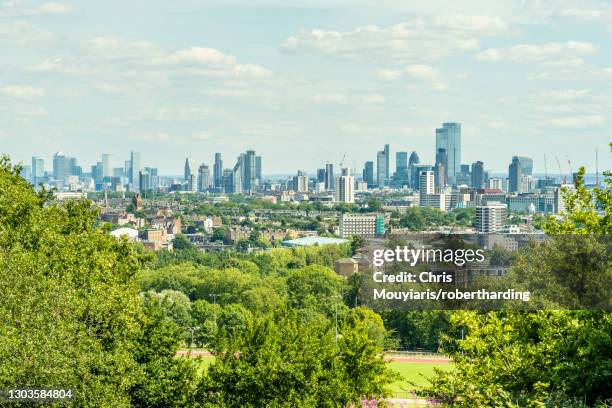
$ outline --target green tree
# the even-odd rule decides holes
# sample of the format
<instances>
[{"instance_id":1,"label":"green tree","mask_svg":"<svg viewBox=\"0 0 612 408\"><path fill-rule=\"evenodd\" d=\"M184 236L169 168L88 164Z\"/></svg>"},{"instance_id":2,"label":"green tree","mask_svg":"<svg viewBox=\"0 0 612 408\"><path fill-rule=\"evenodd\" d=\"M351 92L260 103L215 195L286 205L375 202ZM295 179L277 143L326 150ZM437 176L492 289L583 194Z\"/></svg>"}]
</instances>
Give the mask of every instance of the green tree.
<instances>
[{"instance_id":1,"label":"green tree","mask_svg":"<svg viewBox=\"0 0 612 408\"><path fill-rule=\"evenodd\" d=\"M467 333L464 339L448 338L445 348L454 362L454 369L449 372L439 372L432 379L426 393L451 405L466 406L608 406L612 400L612 394L609 385L612 381L612 314L605 309L592 311L582 310L577 311L563 310L528 312L510 311L481 313L470 311L455 312L451 317L451 326ZM528 253L528 257L519 261L517 273L523 273L529 282L552 284L558 291L568 287L577 297L577 306L584 306L587 293L596 299L600 297L609 302L609 250L595 239L611 233L612 181L609 171L605 173L606 189L595 188L592 195L583 182L585 170L581 166L575 184L575 191L566 190L563 194L566 208L561 219L549 217L544 224L545 230L554 237L553 242ZM577 235L594 235L579 241ZM595 271L588 280L590 269Z\"/></svg>"},{"instance_id":2,"label":"green tree","mask_svg":"<svg viewBox=\"0 0 612 408\"><path fill-rule=\"evenodd\" d=\"M79 406L104 406L123 407L144 402L167 401L171 394L179 406L189 400L188 372L178 368L182 363L173 358L180 337L173 331L166 330L165 320L157 325L155 314L142 303L134 277L142 262L135 248L125 240L116 240L103 229L97 229L98 212L89 201L71 201L61 205L50 204L51 194L43 189L37 193L19 174L20 169L11 165L7 157L2 157L0 161L0 304L0 388L71 388ZM164 349L158 349L156 344L166 344ZM164 372L184 373L176 376ZM164 369L152 369L156 365Z\"/></svg>"},{"instance_id":3,"label":"green tree","mask_svg":"<svg viewBox=\"0 0 612 408\"><path fill-rule=\"evenodd\" d=\"M339 338L335 339L334 326L325 320L305 320L294 311L287 309L249 321L241 336L219 341L214 350L216 360L209 368L200 389L200 400L205 401L212 407L345 407L359 402L362 397L381 397L388 392L386 388L394 378L393 373L388 370L378 347L368 337L362 327L343 326Z\"/></svg>"},{"instance_id":4,"label":"green tree","mask_svg":"<svg viewBox=\"0 0 612 408\"><path fill-rule=\"evenodd\" d=\"M174 239L173 242L173 248L176 250L186 250L191 249L193 248L193 244L191 242L185 235L181 234L177 234Z\"/></svg>"}]
</instances>

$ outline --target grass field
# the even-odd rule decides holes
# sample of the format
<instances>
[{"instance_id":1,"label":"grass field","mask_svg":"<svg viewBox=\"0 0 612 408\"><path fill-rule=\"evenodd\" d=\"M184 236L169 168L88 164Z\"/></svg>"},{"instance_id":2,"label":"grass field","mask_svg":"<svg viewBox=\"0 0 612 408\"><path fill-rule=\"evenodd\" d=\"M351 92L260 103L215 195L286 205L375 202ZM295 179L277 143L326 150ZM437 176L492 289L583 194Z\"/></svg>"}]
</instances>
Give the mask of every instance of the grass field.
<instances>
[{"instance_id":1,"label":"grass field","mask_svg":"<svg viewBox=\"0 0 612 408\"><path fill-rule=\"evenodd\" d=\"M429 384L425 377L431 377L434 373L434 368L438 368L444 370L451 370L451 364L422 362L401 362L393 361L389 363L389 367L401 375L402 379L393 383L391 387L394 392L410 391ZM409 383L412 382L416 384L416 386Z\"/></svg>"},{"instance_id":2,"label":"grass field","mask_svg":"<svg viewBox=\"0 0 612 408\"><path fill-rule=\"evenodd\" d=\"M389 363L389 367L400 374L402 379L393 383L391 387L394 392L399 392L412 391L428 384L426 377L431 377L434 373L434 368L439 368L444 370L448 370L452 368L451 364L422 362L407 362L393 361ZM199 369L202 372L207 369L210 364L214 361L214 357L210 356L199 357L201 362ZM416 386L411 384L408 382L414 382Z\"/></svg>"}]
</instances>

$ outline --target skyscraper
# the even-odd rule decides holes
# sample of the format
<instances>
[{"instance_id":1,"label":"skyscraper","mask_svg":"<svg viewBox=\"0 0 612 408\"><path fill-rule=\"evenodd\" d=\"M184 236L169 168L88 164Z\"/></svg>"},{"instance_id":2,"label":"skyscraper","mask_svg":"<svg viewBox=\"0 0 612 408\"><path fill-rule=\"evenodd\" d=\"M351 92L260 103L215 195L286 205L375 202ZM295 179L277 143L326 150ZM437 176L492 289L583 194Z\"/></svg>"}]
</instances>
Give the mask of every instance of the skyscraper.
<instances>
[{"instance_id":1,"label":"skyscraper","mask_svg":"<svg viewBox=\"0 0 612 408\"><path fill-rule=\"evenodd\" d=\"M139 187L138 187L140 192L145 193L146 191L151 189L151 176L148 171L139 171Z\"/></svg>"},{"instance_id":2,"label":"skyscraper","mask_svg":"<svg viewBox=\"0 0 612 408\"><path fill-rule=\"evenodd\" d=\"M256 154L254 150L248 150L244 156L243 169L243 187L245 192L252 193L256 191L258 186L257 171L257 163Z\"/></svg>"},{"instance_id":3,"label":"skyscraper","mask_svg":"<svg viewBox=\"0 0 612 408\"><path fill-rule=\"evenodd\" d=\"M102 176L103 178L108 177L112 177L112 168L110 162L110 154L102 154Z\"/></svg>"},{"instance_id":4,"label":"skyscraper","mask_svg":"<svg viewBox=\"0 0 612 408\"><path fill-rule=\"evenodd\" d=\"M418 174L416 171L416 167L420 162L418 154L414 150L410 156L408 163L409 181L410 186L414 189L418 189Z\"/></svg>"},{"instance_id":5,"label":"skyscraper","mask_svg":"<svg viewBox=\"0 0 612 408\"><path fill-rule=\"evenodd\" d=\"M354 189L355 181L354 177L350 173L350 168L343 168L341 175L336 179L335 198L336 202L354 203Z\"/></svg>"},{"instance_id":6,"label":"skyscraper","mask_svg":"<svg viewBox=\"0 0 612 408\"><path fill-rule=\"evenodd\" d=\"M526 176L532 176L533 170L533 159L526 157L522 156L518 156L518 158L521 164L521 170L523 175Z\"/></svg>"},{"instance_id":7,"label":"skyscraper","mask_svg":"<svg viewBox=\"0 0 612 408\"><path fill-rule=\"evenodd\" d=\"M325 176L326 172L324 168L322 169L317 169L317 182L320 183L325 183Z\"/></svg>"},{"instance_id":8,"label":"skyscraper","mask_svg":"<svg viewBox=\"0 0 612 408\"><path fill-rule=\"evenodd\" d=\"M205 192L209 189L211 185L211 181L210 170L208 165L203 164L199 166L198 173L197 186L198 186L197 190L200 192Z\"/></svg>"},{"instance_id":9,"label":"skyscraper","mask_svg":"<svg viewBox=\"0 0 612 408\"><path fill-rule=\"evenodd\" d=\"M139 174L141 170L141 157L140 152L130 151L130 165L128 175L129 182L132 188L136 190L136 192L139 187Z\"/></svg>"},{"instance_id":10,"label":"skyscraper","mask_svg":"<svg viewBox=\"0 0 612 408\"><path fill-rule=\"evenodd\" d=\"M43 180L44 176L44 159L40 157L32 157L32 171L31 178L32 176L31 182L36 186Z\"/></svg>"},{"instance_id":11,"label":"skyscraper","mask_svg":"<svg viewBox=\"0 0 612 408\"><path fill-rule=\"evenodd\" d=\"M255 176L257 181L257 185L258 187L262 185L262 160L261 156L256 156L255 159L256 167Z\"/></svg>"},{"instance_id":12,"label":"skyscraper","mask_svg":"<svg viewBox=\"0 0 612 408\"><path fill-rule=\"evenodd\" d=\"M446 171L448 160L446 150L445 148L439 148L436 154L436 162L434 167L435 179L435 183L439 188L443 188L448 184L447 177L448 172Z\"/></svg>"},{"instance_id":13,"label":"skyscraper","mask_svg":"<svg viewBox=\"0 0 612 408\"><path fill-rule=\"evenodd\" d=\"M53 158L53 176L56 181L64 181L68 175L68 158L61 152L57 152Z\"/></svg>"},{"instance_id":14,"label":"skyscraper","mask_svg":"<svg viewBox=\"0 0 612 408\"><path fill-rule=\"evenodd\" d=\"M364 165L363 174L363 181L367 183L369 189L375 186L374 177L374 165L373 161L366 161Z\"/></svg>"},{"instance_id":15,"label":"skyscraper","mask_svg":"<svg viewBox=\"0 0 612 408\"><path fill-rule=\"evenodd\" d=\"M184 181L190 182L191 177L194 173L195 175L195 168L193 160L191 157L187 157L185 161L184 170Z\"/></svg>"},{"instance_id":16,"label":"skyscraper","mask_svg":"<svg viewBox=\"0 0 612 408\"><path fill-rule=\"evenodd\" d=\"M232 193L237 194L242 194L244 191L244 170L245 154L240 154L234 167L232 173Z\"/></svg>"},{"instance_id":17,"label":"skyscraper","mask_svg":"<svg viewBox=\"0 0 612 408\"><path fill-rule=\"evenodd\" d=\"M297 176L294 176L293 181L293 188L296 192L303 193L308 192L308 176L302 171L298 171L298 172Z\"/></svg>"},{"instance_id":18,"label":"skyscraper","mask_svg":"<svg viewBox=\"0 0 612 408\"><path fill-rule=\"evenodd\" d=\"M508 192L520 192L520 186L523 175L522 172L522 166L520 160L518 156L513 156L511 164L509 166L509 181Z\"/></svg>"},{"instance_id":19,"label":"skyscraper","mask_svg":"<svg viewBox=\"0 0 612 408\"><path fill-rule=\"evenodd\" d=\"M453 185L456 184L456 175L461 172L461 123L443 123L443 127L436 129L436 154L441 149L445 149L447 157L446 170L446 178L448 183Z\"/></svg>"},{"instance_id":20,"label":"skyscraper","mask_svg":"<svg viewBox=\"0 0 612 408\"><path fill-rule=\"evenodd\" d=\"M221 153L215 153L215 159L213 169L214 188L218 188L222 187L223 181L223 163L221 155Z\"/></svg>"},{"instance_id":21,"label":"skyscraper","mask_svg":"<svg viewBox=\"0 0 612 408\"><path fill-rule=\"evenodd\" d=\"M222 183L222 187L225 193L229 194L233 193L233 170L231 169L225 169L223 170Z\"/></svg>"},{"instance_id":22,"label":"skyscraper","mask_svg":"<svg viewBox=\"0 0 612 408\"><path fill-rule=\"evenodd\" d=\"M328 191L334 190L334 175L333 164L331 163L326 163L325 172L325 189Z\"/></svg>"},{"instance_id":23,"label":"skyscraper","mask_svg":"<svg viewBox=\"0 0 612 408\"><path fill-rule=\"evenodd\" d=\"M408 168L408 152L396 152L396 161L395 180L407 180L408 176L407 170Z\"/></svg>"},{"instance_id":24,"label":"skyscraper","mask_svg":"<svg viewBox=\"0 0 612 408\"><path fill-rule=\"evenodd\" d=\"M389 145L385 143L384 150L377 152L377 183L378 187L383 187L388 179L389 177Z\"/></svg>"},{"instance_id":25,"label":"skyscraper","mask_svg":"<svg viewBox=\"0 0 612 408\"><path fill-rule=\"evenodd\" d=\"M484 173L484 166L482 161L477 161L472 164L471 171L471 184L473 188L479 189L483 188L485 180Z\"/></svg>"},{"instance_id":26,"label":"skyscraper","mask_svg":"<svg viewBox=\"0 0 612 408\"><path fill-rule=\"evenodd\" d=\"M420 171L419 176L419 193L422 197L422 195L427 195L434 194L435 190L434 185L435 187L434 176L435 178L434 171L428 170L423 170L425 171Z\"/></svg>"}]
</instances>

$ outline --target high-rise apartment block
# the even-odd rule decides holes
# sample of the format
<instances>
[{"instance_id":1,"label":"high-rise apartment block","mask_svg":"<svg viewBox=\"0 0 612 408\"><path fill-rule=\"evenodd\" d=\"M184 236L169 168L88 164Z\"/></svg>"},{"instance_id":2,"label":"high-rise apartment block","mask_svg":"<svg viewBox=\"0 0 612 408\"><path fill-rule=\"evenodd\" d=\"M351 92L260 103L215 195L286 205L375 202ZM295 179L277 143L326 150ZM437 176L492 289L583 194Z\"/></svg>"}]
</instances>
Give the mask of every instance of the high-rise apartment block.
<instances>
[{"instance_id":1,"label":"high-rise apartment block","mask_svg":"<svg viewBox=\"0 0 612 408\"><path fill-rule=\"evenodd\" d=\"M476 227L479 232L486 233L493 233L501 231L504 222L506 218L507 209L507 205L499 202L492 201L487 203L486 205L476 206Z\"/></svg>"}]
</instances>

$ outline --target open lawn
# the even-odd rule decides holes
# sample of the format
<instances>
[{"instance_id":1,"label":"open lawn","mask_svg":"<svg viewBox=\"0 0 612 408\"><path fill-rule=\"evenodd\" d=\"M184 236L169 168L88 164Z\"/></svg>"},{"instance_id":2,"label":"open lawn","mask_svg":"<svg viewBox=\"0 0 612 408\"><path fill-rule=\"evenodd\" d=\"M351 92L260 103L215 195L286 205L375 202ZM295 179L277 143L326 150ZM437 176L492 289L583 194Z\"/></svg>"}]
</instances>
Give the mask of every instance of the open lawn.
<instances>
[{"instance_id":1,"label":"open lawn","mask_svg":"<svg viewBox=\"0 0 612 408\"><path fill-rule=\"evenodd\" d=\"M394 392L411 391L419 388L428 384L427 377L431 377L434 373L434 368L437 368L445 370L449 370L453 367L449 363L429 362L413 362L391 361L389 363L389 367L397 372L402 376L402 380L399 380L393 383L391 387ZM410 384L410 382L415 383L415 385Z\"/></svg>"}]
</instances>

